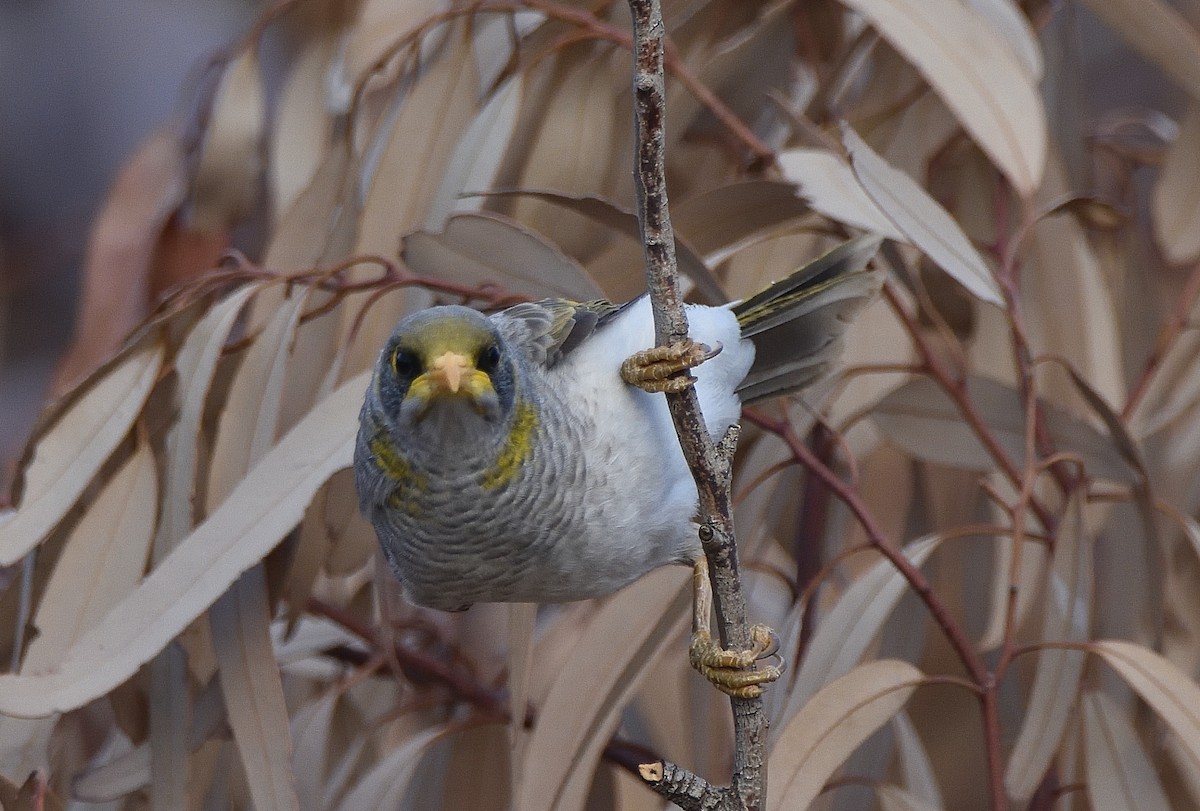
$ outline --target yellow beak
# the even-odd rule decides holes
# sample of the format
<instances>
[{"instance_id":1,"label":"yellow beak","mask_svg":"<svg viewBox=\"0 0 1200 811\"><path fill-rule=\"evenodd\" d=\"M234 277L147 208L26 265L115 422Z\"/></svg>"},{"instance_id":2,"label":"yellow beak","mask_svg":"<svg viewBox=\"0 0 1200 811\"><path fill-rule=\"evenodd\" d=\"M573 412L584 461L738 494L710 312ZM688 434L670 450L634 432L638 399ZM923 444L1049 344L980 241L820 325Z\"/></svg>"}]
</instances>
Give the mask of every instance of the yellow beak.
<instances>
[{"instance_id":1,"label":"yellow beak","mask_svg":"<svg viewBox=\"0 0 1200 811\"><path fill-rule=\"evenodd\" d=\"M481 413L488 408L488 403L496 401L495 391L489 376L475 367L474 363L468 356L448 350L428 364L428 370L412 381L405 399L416 405L418 418L440 396L468 397Z\"/></svg>"}]
</instances>

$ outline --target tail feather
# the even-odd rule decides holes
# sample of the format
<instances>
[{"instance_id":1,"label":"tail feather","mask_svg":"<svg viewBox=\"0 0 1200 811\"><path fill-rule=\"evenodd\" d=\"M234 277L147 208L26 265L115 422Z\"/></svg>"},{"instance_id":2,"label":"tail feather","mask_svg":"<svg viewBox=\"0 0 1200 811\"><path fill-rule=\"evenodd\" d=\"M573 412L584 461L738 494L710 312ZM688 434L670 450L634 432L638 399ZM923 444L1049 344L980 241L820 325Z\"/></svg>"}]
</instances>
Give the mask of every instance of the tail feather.
<instances>
[{"instance_id":1,"label":"tail feather","mask_svg":"<svg viewBox=\"0 0 1200 811\"><path fill-rule=\"evenodd\" d=\"M744 337L750 338L756 346L755 362L737 390L743 402L749 403L769 397L802 389L825 375L840 352L841 337L850 320L878 291L882 282L882 274L864 269L882 241L878 236L870 235L850 240L757 294L733 306Z\"/></svg>"}]
</instances>

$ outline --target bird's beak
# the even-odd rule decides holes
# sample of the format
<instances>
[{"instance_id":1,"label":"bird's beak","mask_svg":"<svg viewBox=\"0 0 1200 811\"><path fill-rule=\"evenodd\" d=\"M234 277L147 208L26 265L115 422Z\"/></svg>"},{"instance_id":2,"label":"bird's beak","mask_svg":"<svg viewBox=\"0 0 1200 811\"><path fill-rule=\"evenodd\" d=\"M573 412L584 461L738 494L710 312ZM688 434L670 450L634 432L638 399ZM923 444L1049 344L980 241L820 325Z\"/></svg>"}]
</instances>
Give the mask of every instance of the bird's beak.
<instances>
[{"instance_id":1,"label":"bird's beak","mask_svg":"<svg viewBox=\"0 0 1200 811\"><path fill-rule=\"evenodd\" d=\"M433 360L427 371L414 379L405 398L416 403L418 407L418 415L422 416L434 400L446 397L467 397L481 413L496 396L494 388L488 375L476 368L472 360L460 353L447 351Z\"/></svg>"}]
</instances>

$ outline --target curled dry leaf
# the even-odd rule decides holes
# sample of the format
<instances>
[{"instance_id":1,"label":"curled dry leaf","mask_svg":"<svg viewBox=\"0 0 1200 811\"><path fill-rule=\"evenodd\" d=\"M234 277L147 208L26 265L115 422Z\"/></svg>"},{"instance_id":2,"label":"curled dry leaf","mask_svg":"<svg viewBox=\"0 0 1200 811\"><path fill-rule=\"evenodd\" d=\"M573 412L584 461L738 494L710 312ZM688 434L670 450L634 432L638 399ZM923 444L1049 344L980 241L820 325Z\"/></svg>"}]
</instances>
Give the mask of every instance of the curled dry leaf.
<instances>
[{"instance_id":1,"label":"curled dry leaf","mask_svg":"<svg viewBox=\"0 0 1200 811\"><path fill-rule=\"evenodd\" d=\"M845 124L842 131L843 140L850 154L854 173L865 192L907 240L923 251L935 263L980 300L1004 307L1003 297L989 267L957 223L944 208L907 175L893 168Z\"/></svg>"},{"instance_id":2,"label":"curled dry leaf","mask_svg":"<svg viewBox=\"0 0 1200 811\"><path fill-rule=\"evenodd\" d=\"M841 0L846 5L866 17L879 33L918 69L975 140L1023 196L1030 197L1039 186L1046 158L1047 140L1045 116L1036 80L986 19L958 0Z\"/></svg>"},{"instance_id":3,"label":"curled dry leaf","mask_svg":"<svg viewBox=\"0 0 1200 811\"><path fill-rule=\"evenodd\" d=\"M810 699L784 726L770 754L769 763L774 789L766 807L772 811L787 809L806 809L838 767L862 742L903 708L923 678L921 671L904 661L885 659L861 665L828 684Z\"/></svg>"},{"instance_id":4,"label":"curled dry leaf","mask_svg":"<svg viewBox=\"0 0 1200 811\"><path fill-rule=\"evenodd\" d=\"M1059 648L1039 650L1033 683L1018 736L1011 753L1005 775L1005 784L1008 795L1019 804L1026 803L1040 784L1058 750L1077 697L1085 659L1084 651ZM1069 499L1056 539L1049 577L1041 639L1048 642L1080 642L1089 638L1093 591L1093 544L1084 516L1085 493L1078 488Z\"/></svg>"},{"instance_id":5,"label":"curled dry leaf","mask_svg":"<svg viewBox=\"0 0 1200 811\"><path fill-rule=\"evenodd\" d=\"M42 542L74 504L105 461L126 436L142 408L157 377L163 358L163 349L155 342L149 341L137 348L94 383L44 432L35 445L32 458L25 469L23 493L16 511L0 518L0 566L11 564Z\"/></svg>"},{"instance_id":6,"label":"curled dry leaf","mask_svg":"<svg viewBox=\"0 0 1200 811\"><path fill-rule=\"evenodd\" d=\"M1109 811L1170 811L1171 807L1156 773L1154 766L1131 721L1111 698L1100 692L1088 692L1081 697L1084 724L1085 759L1087 793L1093 808Z\"/></svg>"},{"instance_id":7,"label":"curled dry leaf","mask_svg":"<svg viewBox=\"0 0 1200 811\"><path fill-rule=\"evenodd\" d=\"M260 560L300 521L307 502L332 473L351 464L357 414L368 378L365 372L344 384L303 418L243 479L223 504L156 567L152 573L96 626L73 645L57 670L37 677L0 675L0 713L21 717L36 717L76 708L114 688L155 655L228 589L238 576Z\"/></svg>"}]
</instances>

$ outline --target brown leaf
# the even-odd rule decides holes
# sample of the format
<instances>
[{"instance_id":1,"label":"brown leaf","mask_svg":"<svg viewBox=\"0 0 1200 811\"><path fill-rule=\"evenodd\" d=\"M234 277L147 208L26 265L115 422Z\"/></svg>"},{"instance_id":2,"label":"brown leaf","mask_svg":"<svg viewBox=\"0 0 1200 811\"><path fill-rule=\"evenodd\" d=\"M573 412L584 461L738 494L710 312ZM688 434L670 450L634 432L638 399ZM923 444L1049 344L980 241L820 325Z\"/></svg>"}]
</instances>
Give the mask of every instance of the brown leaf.
<instances>
[{"instance_id":1,"label":"brown leaf","mask_svg":"<svg viewBox=\"0 0 1200 811\"><path fill-rule=\"evenodd\" d=\"M91 229L83 271L83 290L75 336L68 354L60 361L50 390L62 394L119 347L127 334L145 317L150 301L150 277L156 247L167 223L182 202L186 191L183 152L178 135L169 128L150 135L125 163Z\"/></svg>"},{"instance_id":2,"label":"brown leaf","mask_svg":"<svg viewBox=\"0 0 1200 811\"><path fill-rule=\"evenodd\" d=\"M604 295L582 268L546 239L512 220L497 215L464 213L451 216L441 234L419 231L404 237L403 257L406 264L415 273L468 285L495 283L514 293L536 297L559 296L581 301L599 298Z\"/></svg>"},{"instance_id":3,"label":"brown leaf","mask_svg":"<svg viewBox=\"0 0 1200 811\"><path fill-rule=\"evenodd\" d=\"M24 474L24 490L17 510L0 513L0 566L11 564L39 544L74 504L100 468L120 442L124 440L142 408L157 377L163 357L162 347L151 341L133 352L102 377L55 421L38 440Z\"/></svg>"},{"instance_id":4,"label":"brown leaf","mask_svg":"<svg viewBox=\"0 0 1200 811\"><path fill-rule=\"evenodd\" d=\"M1188 757L1192 769L1200 771L1200 686L1162 656L1140 645L1120 640L1104 640L1093 644L1090 649L1103 658L1158 715L1177 737Z\"/></svg>"},{"instance_id":5,"label":"brown leaf","mask_svg":"<svg viewBox=\"0 0 1200 811\"><path fill-rule=\"evenodd\" d=\"M892 167L872 149L849 126L843 126L843 140L851 156L854 173L865 192L910 243L919 248L935 263L980 300L1004 307L1003 297L989 267L950 214L906 174Z\"/></svg>"},{"instance_id":6,"label":"brown leaf","mask_svg":"<svg viewBox=\"0 0 1200 811\"><path fill-rule=\"evenodd\" d=\"M861 665L823 687L783 728L769 756L769 767L774 788L766 803L769 811L807 808L836 770L862 742L903 708L923 678L921 671L906 662L887 659Z\"/></svg>"},{"instance_id":7,"label":"brown leaf","mask_svg":"<svg viewBox=\"0 0 1200 811\"><path fill-rule=\"evenodd\" d=\"M1009 796L1020 804L1026 804L1040 784L1058 750L1078 694L1085 658L1083 651L1049 648L1038 651L1034 678L1021 727L1006 768L1005 785ZM1058 530L1044 603L1045 614L1040 638L1045 641L1079 642L1089 638L1093 591L1093 542L1084 517L1085 493L1080 489L1073 492Z\"/></svg>"},{"instance_id":8,"label":"brown leaf","mask_svg":"<svg viewBox=\"0 0 1200 811\"><path fill-rule=\"evenodd\" d=\"M363 373L344 384L319 405L291 431L248 474L222 505L155 568L142 584L71 648L59 669L38 677L0 675L0 713L23 717L36 717L81 706L127 679L142 664L154 656L220 596L241 573L259 561L298 523L309 500L331 474L351 464L357 414L369 375Z\"/></svg>"},{"instance_id":9,"label":"brown leaf","mask_svg":"<svg viewBox=\"0 0 1200 811\"><path fill-rule=\"evenodd\" d=\"M988 21L962 2L947 0L841 0L846 5L864 16L884 38L918 69L975 140L1023 196L1030 198L1040 182L1046 158L1047 140L1045 116L1035 78L1010 49L1006 47Z\"/></svg>"},{"instance_id":10,"label":"brown leaf","mask_svg":"<svg viewBox=\"0 0 1200 811\"><path fill-rule=\"evenodd\" d=\"M779 154L779 162L785 176L799 185L796 193L817 211L833 220L899 241L907 241L907 238L865 192L848 164L833 153L819 149L792 149Z\"/></svg>"},{"instance_id":11,"label":"brown leaf","mask_svg":"<svg viewBox=\"0 0 1200 811\"><path fill-rule=\"evenodd\" d=\"M1092 691L1081 697L1084 721L1085 757L1087 794L1094 808L1109 811L1170 811L1170 806L1153 764L1131 721L1112 699L1103 693Z\"/></svg>"},{"instance_id":12,"label":"brown leaf","mask_svg":"<svg viewBox=\"0 0 1200 811\"><path fill-rule=\"evenodd\" d=\"M257 202L263 169L262 156L265 115L265 99L257 51L248 47L226 65L218 86L192 186L190 222L198 231L225 232L249 213Z\"/></svg>"},{"instance_id":13,"label":"brown leaf","mask_svg":"<svg viewBox=\"0 0 1200 811\"><path fill-rule=\"evenodd\" d=\"M1152 196L1154 235L1170 262L1184 264L1200 258L1200 230L1194 226L1200 214L1200 100L1193 100L1180 120L1177 136L1167 150Z\"/></svg>"}]
</instances>

